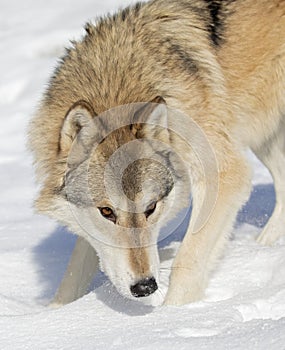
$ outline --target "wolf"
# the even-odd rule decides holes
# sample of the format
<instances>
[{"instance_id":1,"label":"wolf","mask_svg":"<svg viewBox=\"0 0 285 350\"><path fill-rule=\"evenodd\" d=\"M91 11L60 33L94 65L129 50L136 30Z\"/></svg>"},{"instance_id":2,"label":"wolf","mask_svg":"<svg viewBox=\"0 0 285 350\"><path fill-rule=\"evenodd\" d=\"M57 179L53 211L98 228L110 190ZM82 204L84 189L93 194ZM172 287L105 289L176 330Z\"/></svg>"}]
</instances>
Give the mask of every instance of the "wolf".
<instances>
[{"instance_id":1,"label":"wolf","mask_svg":"<svg viewBox=\"0 0 285 350\"><path fill-rule=\"evenodd\" d=\"M168 289L163 301L164 305L183 305L203 298L211 272L222 253L232 229L238 211L248 198L251 187L251 168L245 153L249 148L268 168L273 178L276 194L276 204L273 214L257 240L264 245L273 244L285 231L285 0L154 0L146 3L141 2L85 25L86 34L67 49L51 79L29 128L29 146L34 156L37 177L42 187L35 204L36 209L65 225L78 236L66 273L53 300L54 304L66 304L84 295L98 268L105 272L120 293L129 298L143 298L159 292L159 261L157 243L161 229L183 209L192 203L191 219L172 266Z\"/></svg>"}]
</instances>

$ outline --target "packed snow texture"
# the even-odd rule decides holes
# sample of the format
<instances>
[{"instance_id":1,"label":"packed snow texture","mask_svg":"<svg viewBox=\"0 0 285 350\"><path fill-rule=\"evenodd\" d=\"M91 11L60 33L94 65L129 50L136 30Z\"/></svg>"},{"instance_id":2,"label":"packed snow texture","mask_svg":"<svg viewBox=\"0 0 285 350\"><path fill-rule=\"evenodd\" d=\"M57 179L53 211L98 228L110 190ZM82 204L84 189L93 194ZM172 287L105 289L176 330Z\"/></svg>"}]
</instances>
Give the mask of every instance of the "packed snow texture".
<instances>
[{"instance_id":1,"label":"packed snow texture","mask_svg":"<svg viewBox=\"0 0 285 350\"><path fill-rule=\"evenodd\" d=\"M122 0L48 0L0 0L0 116L1 120L0 137L0 282L0 348L5 350L28 349L145 349L259 349L285 349L285 240L281 239L272 247L259 246L255 239L273 210L275 194L268 171L250 154L254 168L253 191L248 203L239 214L233 234L223 257L212 276L203 301L180 307L154 307L122 298L102 273L96 278L91 292L79 300L58 309L51 309L47 306L60 282L76 238L54 222L33 213L32 202L38 190L34 180L31 158L25 148L27 124L35 109L49 77L70 39L78 39L83 34L82 25L89 19L130 3ZM161 243L161 272L162 290L166 288L171 262L185 228L185 223L176 231L174 236Z\"/></svg>"}]
</instances>

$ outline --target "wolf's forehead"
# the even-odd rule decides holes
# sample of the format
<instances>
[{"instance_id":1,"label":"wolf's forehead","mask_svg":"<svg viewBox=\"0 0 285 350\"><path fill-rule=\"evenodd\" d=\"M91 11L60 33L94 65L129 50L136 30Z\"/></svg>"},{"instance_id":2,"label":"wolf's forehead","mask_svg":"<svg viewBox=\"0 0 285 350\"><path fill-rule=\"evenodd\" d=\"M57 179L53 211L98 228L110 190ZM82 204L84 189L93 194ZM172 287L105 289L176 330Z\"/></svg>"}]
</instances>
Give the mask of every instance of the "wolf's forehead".
<instances>
[{"instance_id":1,"label":"wolf's forehead","mask_svg":"<svg viewBox=\"0 0 285 350\"><path fill-rule=\"evenodd\" d=\"M89 168L89 184L92 184L92 189L93 195L98 195L98 186L101 190L103 189L102 197L111 199L115 197L114 202L121 202L124 198L128 201L134 202L134 204L138 202L147 204L151 201L156 201L165 196L170 192L174 184L173 174L171 172L163 163L153 159L144 158L136 159L127 156L123 159L124 155L120 154L112 159L106 160L100 164L93 164L93 166Z\"/></svg>"},{"instance_id":2,"label":"wolf's forehead","mask_svg":"<svg viewBox=\"0 0 285 350\"><path fill-rule=\"evenodd\" d=\"M128 165L124 170L122 176L122 187L124 191L128 198L134 201L139 200L139 201L144 200L146 203L152 199L158 200L161 197L165 196L170 190L173 186L173 182L172 175L168 169L164 165L153 159L139 159L134 162Z\"/></svg>"},{"instance_id":3,"label":"wolf's forehead","mask_svg":"<svg viewBox=\"0 0 285 350\"><path fill-rule=\"evenodd\" d=\"M131 131L129 126L125 126L120 128L113 131L109 134L103 139L102 139L100 143L94 152L98 152L108 158L115 152L123 145L135 140L135 136L134 135Z\"/></svg>"},{"instance_id":4,"label":"wolf's forehead","mask_svg":"<svg viewBox=\"0 0 285 350\"><path fill-rule=\"evenodd\" d=\"M130 164L138 160L148 158L153 158L156 152L155 148L152 144L151 140L136 138L128 125L111 133L105 138L95 147L94 147L90 156L90 161L96 166L108 167L113 170L114 173L121 172ZM141 170L140 166L137 170ZM146 164L140 164L143 166Z\"/></svg>"}]
</instances>

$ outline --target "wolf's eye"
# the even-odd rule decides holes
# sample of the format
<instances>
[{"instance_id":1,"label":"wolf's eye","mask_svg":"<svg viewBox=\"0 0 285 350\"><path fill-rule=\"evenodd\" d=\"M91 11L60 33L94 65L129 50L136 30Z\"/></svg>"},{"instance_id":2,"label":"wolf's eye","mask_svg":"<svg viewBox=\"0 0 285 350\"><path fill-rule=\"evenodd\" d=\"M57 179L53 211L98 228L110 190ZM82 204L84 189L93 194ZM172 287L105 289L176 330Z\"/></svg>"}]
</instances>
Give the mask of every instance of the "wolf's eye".
<instances>
[{"instance_id":1,"label":"wolf's eye","mask_svg":"<svg viewBox=\"0 0 285 350\"><path fill-rule=\"evenodd\" d=\"M102 208L98 208L102 216L107 219L115 223L116 221L116 217L112 209L108 207L100 207Z\"/></svg>"},{"instance_id":2,"label":"wolf's eye","mask_svg":"<svg viewBox=\"0 0 285 350\"><path fill-rule=\"evenodd\" d=\"M151 214L153 214L156 208L156 202L151 203L149 206L148 205L146 212L145 210L145 215L147 219Z\"/></svg>"}]
</instances>

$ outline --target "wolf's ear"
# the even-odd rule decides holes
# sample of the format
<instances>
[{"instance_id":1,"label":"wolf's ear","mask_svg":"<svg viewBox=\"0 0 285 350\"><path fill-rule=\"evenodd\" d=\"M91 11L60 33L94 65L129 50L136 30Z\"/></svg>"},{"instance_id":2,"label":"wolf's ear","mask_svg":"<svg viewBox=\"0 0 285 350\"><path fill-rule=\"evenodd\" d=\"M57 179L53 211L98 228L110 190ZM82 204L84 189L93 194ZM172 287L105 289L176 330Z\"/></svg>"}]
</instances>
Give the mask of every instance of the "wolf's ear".
<instances>
[{"instance_id":1,"label":"wolf's ear","mask_svg":"<svg viewBox=\"0 0 285 350\"><path fill-rule=\"evenodd\" d=\"M142 137L157 137L158 135L164 139L167 137L168 139L168 116L166 102L161 96L157 96L150 102L144 104L135 114L133 119L134 123L131 127L132 132L139 138Z\"/></svg>"},{"instance_id":2,"label":"wolf's ear","mask_svg":"<svg viewBox=\"0 0 285 350\"><path fill-rule=\"evenodd\" d=\"M74 141L80 133L80 140L83 145L88 143L92 135L91 128L91 124L95 115L96 115L91 106L87 102L83 101L78 101L70 108L65 117L61 128L58 147L59 151L59 155L67 156L71 149L72 145Z\"/></svg>"}]
</instances>

